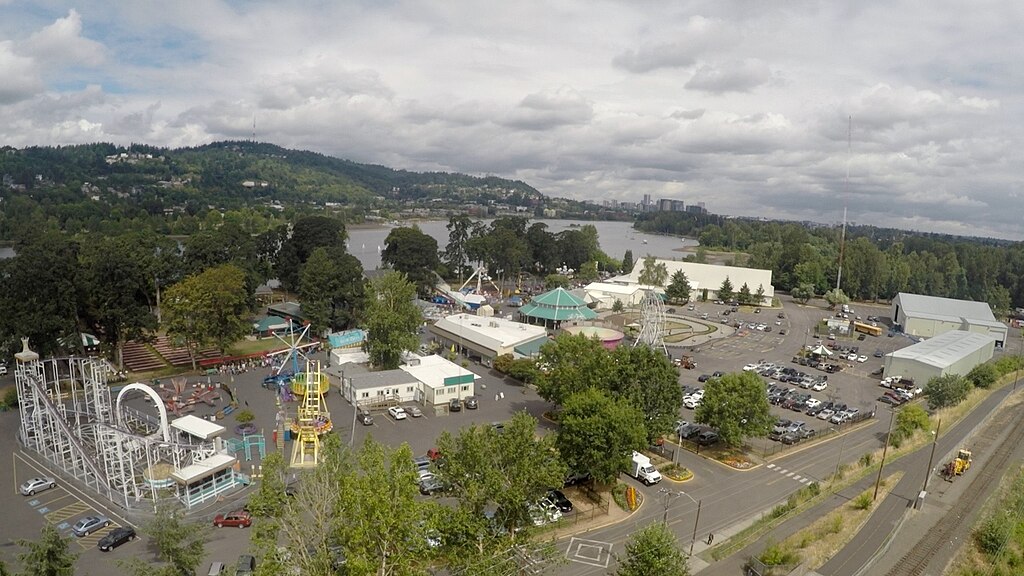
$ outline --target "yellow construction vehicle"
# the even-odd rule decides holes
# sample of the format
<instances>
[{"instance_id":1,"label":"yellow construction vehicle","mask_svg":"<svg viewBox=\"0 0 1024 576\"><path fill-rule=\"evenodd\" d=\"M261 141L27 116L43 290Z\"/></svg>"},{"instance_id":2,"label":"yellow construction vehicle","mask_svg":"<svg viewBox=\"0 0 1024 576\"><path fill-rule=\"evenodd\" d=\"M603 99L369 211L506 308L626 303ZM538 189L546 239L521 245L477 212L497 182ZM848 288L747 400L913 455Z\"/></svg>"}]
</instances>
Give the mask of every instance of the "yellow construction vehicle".
<instances>
[{"instance_id":1,"label":"yellow construction vehicle","mask_svg":"<svg viewBox=\"0 0 1024 576\"><path fill-rule=\"evenodd\" d=\"M955 477L963 474L970 468L972 461L972 455L971 451L962 448L955 459L947 463L943 470L943 476L948 481L952 481Z\"/></svg>"}]
</instances>

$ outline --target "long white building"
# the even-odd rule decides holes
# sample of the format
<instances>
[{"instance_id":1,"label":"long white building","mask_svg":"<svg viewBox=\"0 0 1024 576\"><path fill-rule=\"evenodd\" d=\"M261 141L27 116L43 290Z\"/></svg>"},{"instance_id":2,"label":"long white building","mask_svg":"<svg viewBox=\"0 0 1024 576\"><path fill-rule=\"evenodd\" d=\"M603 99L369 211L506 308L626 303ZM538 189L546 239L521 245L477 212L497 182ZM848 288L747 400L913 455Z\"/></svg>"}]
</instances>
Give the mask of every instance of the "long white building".
<instances>
[{"instance_id":1,"label":"long white building","mask_svg":"<svg viewBox=\"0 0 1024 576\"><path fill-rule=\"evenodd\" d=\"M774 295L774 287L772 283L772 271L768 270L697 263L676 260L656 259L656 263L665 265L668 274L666 285L670 282L671 276L680 269L687 275L691 288L691 299L696 300L706 297L713 300L718 298L717 292L727 277L733 287L733 292L737 293L745 283L753 296L760 287L763 293L762 305L771 305ZM639 278L644 266L644 261L641 257L634 265L633 270L628 274L611 278L605 283L629 286L640 286ZM612 291L607 290L605 286L596 283L595 290L592 299L603 302L611 299ZM589 295L591 286L586 289Z\"/></svg>"}]
</instances>

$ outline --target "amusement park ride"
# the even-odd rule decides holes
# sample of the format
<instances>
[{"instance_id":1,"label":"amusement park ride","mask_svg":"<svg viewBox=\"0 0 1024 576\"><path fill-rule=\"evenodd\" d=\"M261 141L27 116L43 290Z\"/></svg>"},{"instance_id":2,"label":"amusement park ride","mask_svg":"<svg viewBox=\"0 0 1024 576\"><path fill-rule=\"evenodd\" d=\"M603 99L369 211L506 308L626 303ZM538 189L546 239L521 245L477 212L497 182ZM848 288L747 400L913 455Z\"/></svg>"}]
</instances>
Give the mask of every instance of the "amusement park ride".
<instances>
[{"instance_id":1,"label":"amusement park ride","mask_svg":"<svg viewBox=\"0 0 1024 576\"><path fill-rule=\"evenodd\" d=\"M288 425L289 432L294 436L290 465L294 467L314 467L318 465L320 456L320 437L333 429L333 424L323 398L329 390L329 381L327 375L322 372L319 362L310 360L302 351L310 346L300 344L308 335L309 327L307 323L297 337L295 330L289 330L289 341L278 335L274 335L289 347L281 353L286 356L275 371L278 376L282 375L286 365L291 365L291 379L283 378L278 379L279 434L283 437L285 416L281 408L285 402L298 398L299 402L295 417ZM305 362L305 371L299 372L299 366L300 358Z\"/></svg>"},{"instance_id":2,"label":"amusement park ride","mask_svg":"<svg viewBox=\"0 0 1024 576\"><path fill-rule=\"evenodd\" d=\"M226 448L220 436L226 429L215 423L189 414L168 422L168 407L177 413L211 397L205 392L197 392L183 401L184 385L174 382L174 391L162 394L147 384L133 383L111 389L107 384L108 367L103 360L77 357L44 359L28 348L28 341L24 338L22 351L16 354L15 379L21 415L19 439L24 450L32 452L97 494L123 508L154 506L158 500L176 499L189 508L241 487L247 480L235 471L237 460ZM157 410L157 418L129 405L128 400L139 393L149 399Z\"/></svg>"}]
</instances>

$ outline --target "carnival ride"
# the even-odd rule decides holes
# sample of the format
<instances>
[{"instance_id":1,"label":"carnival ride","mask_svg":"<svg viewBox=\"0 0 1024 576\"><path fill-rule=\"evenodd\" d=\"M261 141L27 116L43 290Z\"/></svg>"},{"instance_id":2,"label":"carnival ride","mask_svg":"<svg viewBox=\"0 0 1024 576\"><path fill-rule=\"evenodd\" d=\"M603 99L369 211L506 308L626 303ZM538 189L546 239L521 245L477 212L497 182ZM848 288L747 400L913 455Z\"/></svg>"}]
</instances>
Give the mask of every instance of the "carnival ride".
<instances>
[{"instance_id":1,"label":"carnival ride","mask_svg":"<svg viewBox=\"0 0 1024 576\"><path fill-rule=\"evenodd\" d=\"M647 289L641 304L640 329L633 346L644 344L655 350L661 351L668 355L667 348L664 341L665 323L665 312L662 298L652 289Z\"/></svg>"},{"instance_id":2,"label":"carnival ride","mask_svg":"<svg viewBox=\"0 0 1024 576\"><path fill-rule=\"evenodd\" d=\"M128 509L140 506L152 507L158 500L177 499L188 507L241 486L241 479L233 473L234 457L225 451L216 431L220 426L207 421L207 434L202 437L183 433L175 420L174 429L180 433L172 435L167 403L155 389L141 382L121 386L113 402L112 389L106 384L107 368L101 360L76 357L42 359L28 347L28 340L23 338L23 350L16 354L15 379L21 417L18 440L24 449L33 453L115 505ZM137 394L143 394L156 407L157 417L129 406L126 400Z\"/></svg>"},{"instance_id":3,"label":"carnival ride","mask_svg":"<svg viewBox=\"0 0 1024 576\"><path fill-rule=\"evenodd\" d=\"M289 347L277 354L285 354L284 358L275 371L275 375L282 375L286 365L291 364L291 379L283 378L278 380L278 403L288 402L297 398L299 402L295 418L289 421L287 426L290 433L294 437L290 465L294 467L316 467L319 462L320 436L328 433L333 430L333 424L324 399L330 388L328 376L321 371L320 363L309 358L305 353L313 344L302 344L304 339L308 339L309 327L308 323L296 336L296 330L290 330L289 340L275 336ZM300 358L305 362L305 370L300 371L299 362ZM284 424L283 411L279 422ZM279 434L283 434L283 430L279 430Z\"/></svg>"}]
</instances>

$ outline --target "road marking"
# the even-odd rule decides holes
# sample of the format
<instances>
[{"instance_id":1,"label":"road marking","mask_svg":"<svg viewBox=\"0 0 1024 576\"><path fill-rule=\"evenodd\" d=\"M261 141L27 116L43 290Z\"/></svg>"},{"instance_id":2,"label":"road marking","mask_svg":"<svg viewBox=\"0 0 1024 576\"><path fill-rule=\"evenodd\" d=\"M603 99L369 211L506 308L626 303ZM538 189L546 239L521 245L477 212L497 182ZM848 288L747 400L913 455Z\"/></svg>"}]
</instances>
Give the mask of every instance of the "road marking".
<instances>
[{"instance_id":1,"label":"road marking","mask_svg":"<svg viewBox=\"0 0 1024 576\"><path fill-rule=\"evenodd\" d=\"M767 466L768 469L772 469L776 468L776 465L773 463L769 463Z\"/></svg>"},{"instance_id":2,"label":"road marking","mask_svg":"<svg viewBox=\"0 0 1024 576\"><path fill-rule=\"evenodd\" d=\"M87 512L93 508L84 503L79 501L57 509L45 515L50 522L56 523L66 520L75 516Z\"/></svg>"},{"instance_id":3,"label":"road marking","mask_svg":"<svg viewBox=\"0 0 1024 576\"><path fill-rule=\"evenodd\" d=\"M795 473L794 472L790 472L786 474L786 477L791 478L793 477Z\"/></svg>"},{"instance_id":4,"label":"road marking","mask_svg":"<svg viewBox=\"0 0 1024 576\"><path fill-rule=\"evenodd\" d=\"M573 537L570 541L569 545L566 551L566 558L570 561L603 568L607 568L610 562L611 556L612 543Z\"/></svg>"},{"instance_id":5,"label":"road marking","mask_svg":"<svg viewBox=\"0 0 1024 576\"><path fill-rule=\"evenodd\" d=\"M802 478L801 476L797 475L796 475L791 478L794 480L800 481Z\"/></svg>"}]
</instances>

